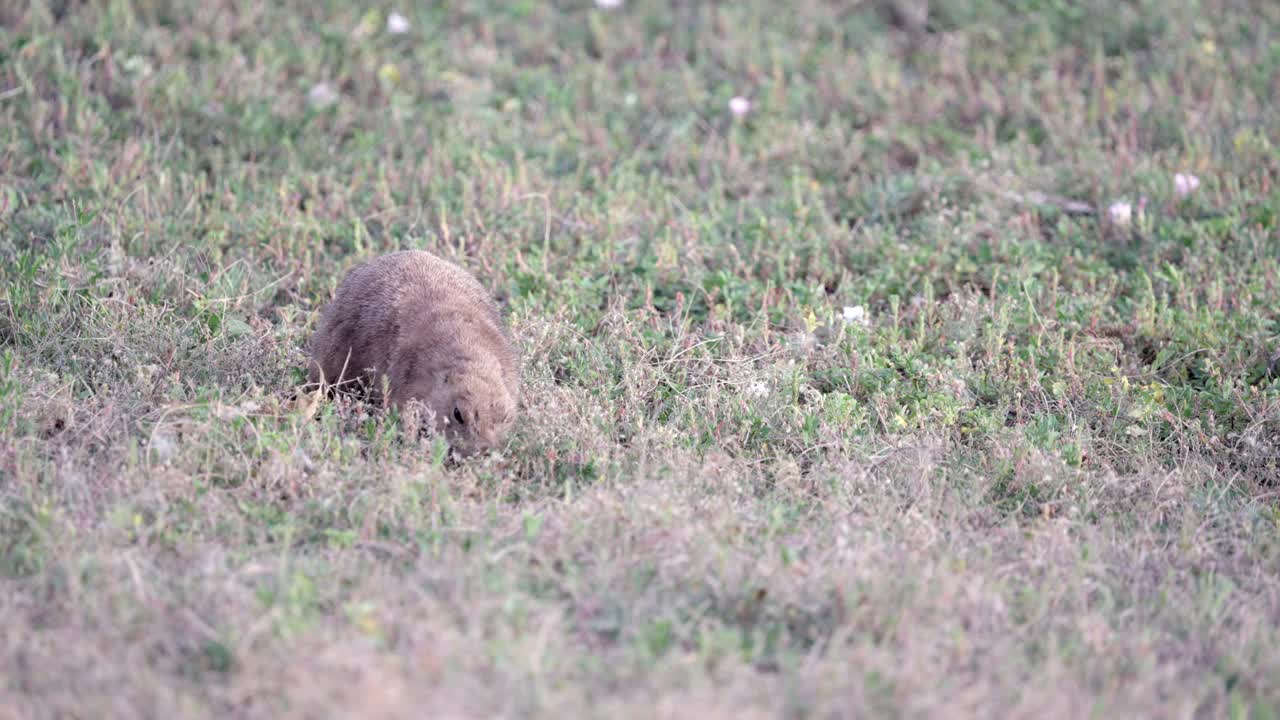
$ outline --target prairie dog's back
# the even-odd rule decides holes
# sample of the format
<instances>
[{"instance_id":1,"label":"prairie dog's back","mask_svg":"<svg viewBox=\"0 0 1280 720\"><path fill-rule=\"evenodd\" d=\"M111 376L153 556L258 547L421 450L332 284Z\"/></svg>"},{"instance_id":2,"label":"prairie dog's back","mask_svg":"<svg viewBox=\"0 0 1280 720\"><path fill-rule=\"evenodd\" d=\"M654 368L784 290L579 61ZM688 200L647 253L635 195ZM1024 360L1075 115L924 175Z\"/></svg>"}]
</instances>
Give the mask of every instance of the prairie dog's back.
<instances>
[{"instance_id":1,"label":"prairie dog's back","mask_svg":"<svg viewBox=\"0 0 1280 720\"><path fill-rule=\"evenodd\" d=\"M466 352L477 334L504 347L493 348L501 356L509 353L498 307L483 286L463 268L425 251L399 251L378 257L350 271L323 312L312 346L311 380L317 382L322 372L326 381L348 380L363 375L371 381L377 373L364 373L369 367L387 373L399 348L411 344L429 347L434 353L446 355ZM504 366L510 365L508 358L500 357Z\"/></svg>"},{"instance_id":2,"label":"prairie dog's back","mask_svg":"<svg viewBox=\"0 0 1280 720\"><path fill-rule=\"evenodd\" d=\"M425 301L478 306L487 310L494 321L498 320L498 308L489 295L476 279L461 267L425 251L400 251L378 257L351 271L340 287L336 299L342 299L345 289L348 299L359 303L369 315L387 314L403 309L406 304Z\"/></svg>"}]
</instances>

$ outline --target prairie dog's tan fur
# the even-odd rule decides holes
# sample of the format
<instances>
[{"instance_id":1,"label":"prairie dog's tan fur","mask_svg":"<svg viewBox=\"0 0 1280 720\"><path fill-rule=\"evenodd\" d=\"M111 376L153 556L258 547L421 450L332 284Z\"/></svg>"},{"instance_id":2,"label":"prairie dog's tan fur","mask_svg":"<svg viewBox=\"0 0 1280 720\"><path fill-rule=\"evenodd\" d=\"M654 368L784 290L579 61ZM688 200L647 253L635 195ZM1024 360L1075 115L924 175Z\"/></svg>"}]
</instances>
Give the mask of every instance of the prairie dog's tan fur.
<instances>
[{"instance_id":1,"label":"prairie dog's tan fur","mask_svg":"<svg viewBox=\"0 0 1280 720\"><path fill-rule=\"evenodd\" d=\"M434 425L462 455L491 449L503 440L515 418L518 389L516 361L496 303L476 279L460 267L425 251L402 251L381 256L352 270L341 283L332 302L324 309L311 346L310 380L343 386L354 384L379 401L385 375L390 403L401 407L415 399L431 411Z\"/></svg>"}]
</instances>

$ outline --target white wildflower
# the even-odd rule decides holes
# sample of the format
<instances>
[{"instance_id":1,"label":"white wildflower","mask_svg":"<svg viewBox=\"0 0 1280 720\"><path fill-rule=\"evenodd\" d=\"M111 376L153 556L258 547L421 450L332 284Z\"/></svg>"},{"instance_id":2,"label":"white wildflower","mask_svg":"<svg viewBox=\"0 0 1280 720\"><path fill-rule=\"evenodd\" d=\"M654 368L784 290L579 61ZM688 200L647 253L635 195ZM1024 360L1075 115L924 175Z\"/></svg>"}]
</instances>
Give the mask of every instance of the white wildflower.
<instances>
[{"instance_id":1,"label":"white wildflower","mask_svg":"<svg viewBox=\"0 0 1280 720\"><path fill-rule=\"evenodd\" d=\"M334 104L338 101L338 93L330 84L321 82L311 88L308 94L308 99L311 105L316 108L323 108L328 107Z\"/></svg>"},{"instance_id":2,"label":"white wildflower","mask_svg":"<svg viewBox=\"0 0 1280 720\"><path fill-rule=\"evenodd\" d=\"M865 308L860 305L858 306L844 306L842 313L842 318L845 323L850 324L859 324L864 326L869 324L869 318Z\"/></svg>"},{"instance_id":3,"label":"white wildflower","mask_svg":"<svg viewBox=\"0 0 1280 720\"><path fill-rule=\"evenodd\" d=\"M1188 173L1176 173L1174 177L1174 185L1176 194L1180 197L1185 197L1195 191L1200 186L1200 179L1195 175Z\"/></svg>"},{"instance_id":4,"label":"white wildflower","mask_svg":"<svg viewBox=\"0 0 1280 720\"><path fill-rule=\"evenodd\" d=\"M388 16L386 22L386 28L388 33L394 35L402 35L408 33L410 29L410 22L404 15L393 11Z\"/></svg>"},{"instance_id":5,"label":"white wildflower","mask_svg":"<svg viewBox=\"0 0 1280 720\"><path fill-rule=\"evenodd\" d=\"M153 71L153 67L146 57L140 56L127 56L122 63L122 67L128 75L145 78L151 75Z\"/></svg>"},{"instance_id":6,"label":"white wildflower","mask_svg":"<svg viewBox=\"0 0 1280 720\"><path fill-rule=\"evenodd\" d=\"M755 382L748 387L746 393L748 397L755 398L760 398L765 397L768 393L768 388L763 382Z\"/></svg>"},{"instance_id":7,"label":"white wildflower","mask_svg":"<svg viewBox=\"0 0 1280 720\"><path fill-rule=\"evenodd\" d=\"M1129 224L1132 218L1132 206L1127 202L1117 201L1110 205L1108 209L1108 214L1111 220L1114 224L1124 226Z\"/></svg>"},{"instance_id":8,"label":"white wildflower","mask_svg":"<svg viewBox=\"0 0 1280 720\"><path fill-rule=\"evenodd\" d=\"M729 102L729 108L732 114L739 117L743 116L749 112L751 108L751 103L747 98L740 96L734 96Z\"/></svg>"},{"instance_id":9,"label":"white wildflower","mask_svg":"<svg viewBox=\"0 0 1280 720\"><path fill-rule=\"evenodd\" d=\"M597 7L608 10L609 9L614 9L619 7L623 4L623 0L595 0Z\"/></svg>"}]
</instances>

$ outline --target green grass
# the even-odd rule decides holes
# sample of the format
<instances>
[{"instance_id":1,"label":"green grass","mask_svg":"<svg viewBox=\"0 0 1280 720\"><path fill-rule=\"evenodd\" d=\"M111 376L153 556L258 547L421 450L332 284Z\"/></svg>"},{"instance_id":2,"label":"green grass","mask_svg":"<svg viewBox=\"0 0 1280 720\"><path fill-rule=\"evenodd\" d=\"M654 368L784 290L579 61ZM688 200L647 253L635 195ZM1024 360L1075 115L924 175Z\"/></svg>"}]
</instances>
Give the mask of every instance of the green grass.
<instances>
[{"instance_id":1,"label":"green grass","mask_svg":"<svg viewBox=\"0 0 1280 720\"><path fill-rule=\"evenodd\" d=\"M1280 86L1280 5L1242 0L1026 3L933 1L923 25L900 2L686 3L632 0L608 12L590 2L280 3L37 0L30 8L0 7L0 680L0 705L22 717L922 717L1277 717L1280 713ZM318 312L348 268L398 248L428 248L468 266L500 298L523 358L524 414L505 450L460 464L375 409L295 395ZM1187 198L1173 192L1178 171L1203 181ZM1127 227L1106 219L1116 200L1135 208ZM393 9L413 24L406 36L384 31ZM337 94L331 106L308 101L320 82ZM734 95L753 103L741 118L727 108Z\"/></svg>"}]
</instances>

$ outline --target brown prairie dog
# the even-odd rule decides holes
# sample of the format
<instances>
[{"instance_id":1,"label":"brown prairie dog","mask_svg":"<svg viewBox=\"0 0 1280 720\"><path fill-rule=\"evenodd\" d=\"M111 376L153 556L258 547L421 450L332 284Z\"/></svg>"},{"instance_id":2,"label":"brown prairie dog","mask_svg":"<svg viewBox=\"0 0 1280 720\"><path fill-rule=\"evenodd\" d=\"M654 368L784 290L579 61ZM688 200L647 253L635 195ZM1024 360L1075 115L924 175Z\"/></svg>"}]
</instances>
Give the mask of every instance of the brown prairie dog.
<instances>
[{"instance_id":1,"label":"brown prairie dog","mask_svg":"<svg viewBox=\"0 0 1280 720\"><path fill-rule=\"evenodd\" d=\"M341 283L331 303L324 310L311 345L310 381L346 387L354 386L380 402L384 376L390 403L400 408L415 400L426 408L433 428L442 433L457 452L467 455L492 449L503 442L516 416L519 370L496 303L478 281L464 269L426 251L402 251L383 255L352 270Z\"/></svg>"}]
</instances>

